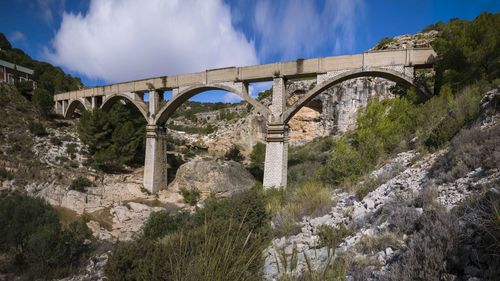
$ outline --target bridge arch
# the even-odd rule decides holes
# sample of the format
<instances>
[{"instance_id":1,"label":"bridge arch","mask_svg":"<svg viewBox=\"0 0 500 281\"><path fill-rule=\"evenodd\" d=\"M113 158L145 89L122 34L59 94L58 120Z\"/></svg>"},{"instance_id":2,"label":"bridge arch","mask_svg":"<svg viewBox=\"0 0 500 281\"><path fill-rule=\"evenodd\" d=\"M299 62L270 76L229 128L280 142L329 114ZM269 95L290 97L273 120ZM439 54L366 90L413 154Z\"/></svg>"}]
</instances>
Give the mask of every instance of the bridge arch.
<instances>
[{"instance_id":1,"label":"bridge arch","mask_svg":"<svg viewBox=\"0 0 500 281\"><path fill-rule=\"evenodd\" d=\"M70 101L65 112L63 114L64 118L69 119L72 117L75 111L78 107L82 107L84 110L88 111L91 109L91 105L88 102L88 101L80 99L75 99Z\"/></svg>"},{"instance_id":2,"label":"bridge arch","mask_svg":"<svg viewBox=\"0 0 500 281\"><path fill-rule=\"evenodd\" d=\"M107 96L100 107L101 109L105 111L109 111L114 104L119 101L124 99L137 108L145 119L147 122L148 120L148 105L141 99L139 99L138 94L132 93L118 93Z\"/></svg>"},{"instance_id":3,"label":"bridge arch","mask_svg":"<svg viewBox=\"0 0 500 281\"><path fill-rule=\"evenodd\" d=\"M384 78L405 86L416 88L418 94L428 98L430 95L424 87L414 83L413 79L399 72L390 69L376 68L369 68L371 69L346 71L328 79L318 84L313 88L307 91L304 96L286 110L283 114L283 120L285 124L303 107L315 97L330 87L345 81L348 80L361 77L377 77Z\"/></svg>"},{"instance_id":4,"label":"bridge arch","mask_svg":"<svg viewBox=\"0 0 500 281\"><path fill-rule=\"evenodd\" d=\"M246 88L243 84L242 90L240 92L239 90L229 86L221 84L206 85L202 84L197 84L184 89L176 95L164 106L158 112L155 117L155 124L159 125L164 123L170 118L177 108L187 101L192 97L200 93L211 90L223 90L234 94L240 97L250 104L261 114L266 116L270 113L269 109L256 100L250 97L246 92Z\"/></svg>"}]
</instances>

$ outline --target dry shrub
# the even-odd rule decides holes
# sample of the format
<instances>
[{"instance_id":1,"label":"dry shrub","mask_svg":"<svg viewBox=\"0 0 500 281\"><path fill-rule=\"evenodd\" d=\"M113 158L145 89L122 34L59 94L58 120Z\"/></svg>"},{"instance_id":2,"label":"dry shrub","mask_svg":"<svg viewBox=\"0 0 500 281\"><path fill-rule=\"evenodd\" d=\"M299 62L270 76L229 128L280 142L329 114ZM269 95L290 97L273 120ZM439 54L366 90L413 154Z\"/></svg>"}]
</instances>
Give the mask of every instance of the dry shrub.
<instances>
[{"instance_id":1,"label":"dry shrub","mask_svg":"<svg viewBox=\"0 0 500 281\"><path fill-rule=\"evenodd\" d=\"M408 248L390 268L388 272L382 276L381 280L439 280L447 271L446 262L448 257L452 256L456 249L458 229L458 222L456 217L449 213L442 207L434 204L432 207L426 209L417 222L417 231L413 236L408 245Z\"/></svg>"},{"instance_id":2,"label":"dry shrub","mask_svg":"<svg viewBox=\"0 0 500 281\"><path fill-rule=\"evenodd\" d=\"M451 142L448 152L438 159L433 166L431 170L431 176L436 179L438 183L445 182L451 182L466 175L470 172L480 167L484 170L495 169L500 169L500 146L497 144L500 137L500 125L495 126L487 129L474 128L462 130Z\"/></svg>"}]
</instances>

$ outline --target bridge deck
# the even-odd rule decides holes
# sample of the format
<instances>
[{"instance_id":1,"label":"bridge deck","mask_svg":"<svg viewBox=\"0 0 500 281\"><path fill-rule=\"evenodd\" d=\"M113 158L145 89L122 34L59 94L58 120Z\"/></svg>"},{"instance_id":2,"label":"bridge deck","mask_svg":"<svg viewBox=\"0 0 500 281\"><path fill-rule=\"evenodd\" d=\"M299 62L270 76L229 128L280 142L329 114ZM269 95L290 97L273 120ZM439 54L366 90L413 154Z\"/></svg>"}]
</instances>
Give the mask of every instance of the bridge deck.
<instances>
[{"instance_id":1,"label":"bridge deck","mask_svg":"<svg viewBox=\"0 0 500 281\"><path fill-rule=\"evenodd\" d=\"M203 84L238 81L251 82L270 81L278 74L286 78L313 77L317 74L334 71L358 69L372 67L383 67L395 65L401 65L417 67L425 67L431 64L437 54L431 49L408 49L405 50L375 51L352 55L327 57L308 59L301 59L294 61L284 62L242 67L232 67L208 70L201 72L152 78L113 84L58 94L53 97L55 101L103 95L121 92L144 92L149 91L148 84L152 84L157 90L166 90L198 84Z\"/></svg>"}]
</instances>

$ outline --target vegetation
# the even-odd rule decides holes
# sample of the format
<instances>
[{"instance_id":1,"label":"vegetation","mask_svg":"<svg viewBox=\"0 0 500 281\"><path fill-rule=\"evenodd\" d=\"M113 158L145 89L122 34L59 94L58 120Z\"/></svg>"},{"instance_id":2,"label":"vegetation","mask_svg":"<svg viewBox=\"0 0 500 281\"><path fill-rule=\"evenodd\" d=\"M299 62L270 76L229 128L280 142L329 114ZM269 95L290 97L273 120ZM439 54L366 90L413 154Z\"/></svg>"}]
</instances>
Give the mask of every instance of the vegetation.
<instances>
[{"instance_id":1,"label":"vegetation","mask_svg":"<svg viewBox=\"0 0 500 281\"><path fill-rule=\"evenodd\" d=\"M260 268L263 261L262 252L267 246L269 240L268 231L269 219L265 206L264 196L261 191L254 189L227 199L217 199L213 198L206 201L205 207L191 215L184 213L172 215L165 213L156 213L152 215L145 227L143 236L134 241L121 243L116 245L105 269L107 276L110 280L261 280L261 272Z\"/></svg>"},{"instance_id":2,"label":"vegetation","mask_svg":"<svg viewBox=\"0 0 500 281\"><path fill-rule=\"evenodd\" d=\"M191 134L209 134L215 132L216 129L217 128L210 124L208 124L201 126L188 126L182 125L168 124L168 128L174 130L178 131L182 131Z\"/></svg>"},{"instance_id":3,"label":"vegetation","mask_svg":"<svg viewBox=\"0 0 500 281\"><path fill-rule=\"evenodd\" d=\"M500 77L500 28L500 14L483 13L472 21L453 19L447 24L439 23L433 26L441 32L432 45L440 57L435 67L436 73L436 83L438 88L446 84L450 84L455 91L465 86L481 80L490 82Z\"/></svg>"},{"instance_id":4,"label":"vegetation","mask_svg":"<svg viewBox=\"0 0 500 281\"><path fill-rule=\"evenodd\" d=\"M241 153L240 149L237 145L233 145L225 154L224 157L226 160L230 160L238 162L242 162L245 158L244 157Z\"/></svg>"},{"instance_id":5,"label":"vegetation","mask_svg":"<svg viewBox=\"0 0 500 281\"><path fill-rule=\"evenodd\" d=\"M81 192L85 192L85 188L88 187L89 187L93 184L92 183L88 178L81 176L78 177L72 181L69 187L70 190L75 190Z\"/></svg>"},{"instance_id":6,"label":"vegetation","mask_svg":"<svg viewBox=\"0 0 500 281\"><path fill-rule=\"evenodd\" d=\"M224 103L222 102L208 103L192 101L187 101L178 108L176 110L172 116L172 118L183 117L187 119L192 121L196 121L196 113L211 111L221 110L221 114L223 110L236 105L233 103Z\"/></svg>"},{"instance_id":7,"label":"vegetation","mask_svg":"<svg viewBox=\"0 0 500 281\"><path fill-rule=\"evenodd\" d=\"M12 194L0 197L0 251L2 258L0 265L0 272L11 272L21 275L29 280L39 279L46 280L63 277L77 267L89 251L89 247L84 244L84 240L90 238L90 232L83 221L79 220L73 222L62 228L59 222L56 211L41 199L32 198L17 194Z\"/></svg>"},{"instance_id":8,"label":"vegetation","mask_svg":"<svg viewBox=\"0 0 500 281\"><path fill-rule=\"evenodd\" d=\"M265 154L266 146L264 143L258 142L253 147L252 151L250 155L250 160L251 162L248 169L249 169L250 173L255 177L255 179L261 182L263 181L264 169Z\"/></svg>"},{"instance_id":9,"label":"vegetation","mask_svg":"<svg viewBox=\"0 0 500 281\"><path fill-rule=\"evenodd\" d=\"M45 128L42 123L36 122L30 122L29 125L29 131L34 135L40 137L48 135L48 134Z\"/></svg>"},{"instance_id":10,"label":"vegetation","mask_svg":"<svg viewBox=\"0 0 500 281\"><path fill-rule=\"evenodd\" d=\"M201 195L198 189L194 188L192 189L188 189L184 187L180 187L180 192L184 199L184 202L192 206L195 206L198 202L201 196Z\"/></svg>"},{"instance_id":11,"label":"vegetation","mask_svg":"<svg viewBox=\"0 0 500 281\"><path fill-rule=\"evenodd\" d=\"M77 128L79 136L82 142L87 145L91 156L90 163L95 168L106 171L112 171L122 169L124 165L142 164L144 159L145 143L145 126L146 122L140 112L132 106L127 104L117 103L107 112L100 109L96 109L92 112L85 112L80 119Z\"/></svg>"},{"instance_id":12,"label":"vegetation","mask_svg":"<svg viewBox=\"0 0 500 281\"><path fill-rule=\"evenodd\" d=\"M21 95L28 96L33 92L32 102L35 107L42 117L50 117L53 105L53 95L57 93L80 89L83 85L80 79L64 73L62 69L51 65L47 63L34 60L19 49L13 48L3 33L0 33L0 44L2 51L0 54L0 59L26 67L34 70L33 79L36 83L36 89L33 89L33 83L30 81L21 81L15 76L16 81L15 85Z\"/></svg>"}]
</instances>

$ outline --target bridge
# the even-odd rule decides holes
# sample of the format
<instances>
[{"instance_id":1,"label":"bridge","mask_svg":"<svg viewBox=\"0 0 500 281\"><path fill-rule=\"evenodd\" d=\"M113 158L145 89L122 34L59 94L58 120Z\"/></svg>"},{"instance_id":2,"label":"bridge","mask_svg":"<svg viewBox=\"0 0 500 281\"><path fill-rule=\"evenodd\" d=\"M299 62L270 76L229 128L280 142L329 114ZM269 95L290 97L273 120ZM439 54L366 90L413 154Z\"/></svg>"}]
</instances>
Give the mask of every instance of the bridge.
<instances>
[{"instance_id":1,"label":"bridge","mask_svg":"<svg viewBox=\"0 0 500 281\"><path fill-rule=\"evenodd\" d=\"M166 174L166 154L164 141L166 121L171 117L175 110L190 98L201 92L214 89L227 91L237 95L253 106L255 110L267 120L266 147L263 186L268 187L285 187L287 182L288 134L288 122L302 107L329 87L347 80L360 77L379 77L391 80L407 87L414 87L418 94L429 97L430 93L421 85L415 82L414 69L432 67L437 54L431 49L407 49L405 50L375 51L352 55L316 58L243 67L232 67L208 70L196 73L160 77L126 82L57 94L54 97L56 113L60 114L67 118L71 118L76 108L81 107L90 110L97 108L108 111L116 101L125 99L136 106L147 122L146 131L146 147L143 184L145 188L154 193L167 185ZM249 83L272 81L272 104L267 107L250 96L248 90ZM292 105L287 106L287 87L297 79L315 79L314 87L306 91L304 95ZM172 98L160 107L164 91L172 91ZM150 96L147 102L143 99L146 92Z\"/></svg>"}]
</instances>

